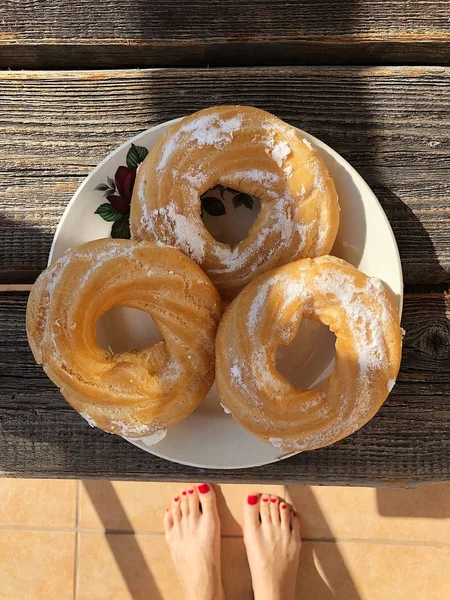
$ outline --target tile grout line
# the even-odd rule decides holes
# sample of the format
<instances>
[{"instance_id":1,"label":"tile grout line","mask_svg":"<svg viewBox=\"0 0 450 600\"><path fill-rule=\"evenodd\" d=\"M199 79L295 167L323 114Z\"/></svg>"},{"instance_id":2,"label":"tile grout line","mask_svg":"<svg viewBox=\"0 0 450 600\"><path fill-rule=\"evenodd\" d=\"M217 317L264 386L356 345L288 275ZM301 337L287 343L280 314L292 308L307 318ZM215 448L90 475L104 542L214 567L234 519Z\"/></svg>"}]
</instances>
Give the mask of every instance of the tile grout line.
<instances>
[{"instance_id":1,"label":"tile grout line","mask_svg":"<svg viewBox=\"0 0 450 600\"><path fill-rule=\"evenodd\" d=\"M125 535L137 535L149 537L162 537L165 535L163 531L144 531L104 529L76 528L62 528L22 526L0 526L0 531L14 531L37 532L75 533L77 542L77 552L76 557L78 560L79 539L81 534ZM337 543L368 544L396 546L414 546L444 548L450 547L450 542L437 542L375 539L371 538L366 539L360 538L325 538L303 537L302 542ZM220 537L227 539L242 539L242 535L227 534Z\"/></svg>"}]
</instances>

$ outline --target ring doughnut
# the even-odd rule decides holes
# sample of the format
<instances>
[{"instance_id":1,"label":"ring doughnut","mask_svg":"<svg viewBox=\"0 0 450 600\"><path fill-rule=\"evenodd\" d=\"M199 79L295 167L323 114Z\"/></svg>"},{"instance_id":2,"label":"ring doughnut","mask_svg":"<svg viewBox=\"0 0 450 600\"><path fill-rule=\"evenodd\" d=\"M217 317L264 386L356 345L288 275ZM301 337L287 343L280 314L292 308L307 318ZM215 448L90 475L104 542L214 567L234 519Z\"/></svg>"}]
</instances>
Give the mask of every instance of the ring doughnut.
<instances>
[{"instance_id":1,"label":"ring doughnut","mask_svg":"<svg viewBox=\"0 0 450 600\"><path fill-rule=\"evenodd\" d=\"M379 279L368 277L346 262L330 255L318 258L301 260L284 266L258 277L245 288L227 309L219 326L216 342L216 383L222 405L250 432L284 451L305 451L329 445L355 432L374 416L392 388L400 366L401 350L401 332L398 314L392 300ZM276 349L281 344L289 344L295 336L302 317L322 322L336 335L336 356L334 370L321 389L304 390L296 388L276 370Z\"/></svg>"},{"instance_id":2,"label":"ring doughnut","mask_svg":"<svg viewBox=\"0 0 450 600\"><path fill-rule=\"evenodd\" d=\"M329 253L335 240L339 223L339 207L334 183L317 151L297 130L263 110L242 106L220 106L197 112L175 124L162 136L151 150L138 172L132 200L130 220L131 231L134 239L155 241L177 247L201 266L223 297L233 297L257 275L300 258L317 256ZM201 218L200 195L218 183L258 197L261 203L260 214L248 231L248 236L234 247L216 240L206 228Z\"/></svg>"},{"instance_id":3,"label":"ring doughnut","mask_svg":"<svg viewBox=\"0 0 450 600\"><path fill-rule=\"evenodd\" d=\"M56 263L41 274L31 292L27 308L27 329L30 346L37 363L42 365L49 378L59 387L66 400L92 424L108 432L132 438L152 436L163 437L168 428L191 413L204 399L214 380L214 340L221 313L220 297L208 278L195 263L174 248L160 247L150 242L104 239L86 243L65 253ZM114 306L124 306L141 310L151 315L162 334L163 340L143 350L112 354L96 345L96 320Z\"/></svg>"}]
</instances>

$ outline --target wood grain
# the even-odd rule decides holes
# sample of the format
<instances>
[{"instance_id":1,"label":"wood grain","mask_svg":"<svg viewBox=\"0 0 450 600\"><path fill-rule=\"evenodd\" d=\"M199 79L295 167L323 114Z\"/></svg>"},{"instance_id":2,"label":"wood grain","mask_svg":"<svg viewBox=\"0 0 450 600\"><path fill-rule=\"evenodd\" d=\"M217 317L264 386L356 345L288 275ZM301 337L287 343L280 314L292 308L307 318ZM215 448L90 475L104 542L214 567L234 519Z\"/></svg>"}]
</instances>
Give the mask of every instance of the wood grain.
<instances>
[{"instance_id":1,"label":"wood grain","mask_svg":"<svg viewBox=\"0 0 450 600\"><path fill-rule=\"evenodd\" d=\"M58 72L3 72L0 76L0 253L0 283L31 283L45 266L54 231L68 201L86 175L112 150L130 137L155 124L213 104L240 103L262 107L317 136L334 148L353 164L373 188L388 215L400 248L406 284L448 282L450 277L450 180L448 176L450 164L450 68L406 67L376 68L322 67L236 69ZM93 196L93 212L98 205Z\"/></svg>"},{"instance_id":2,"label":"wood grain","mask_svg":"<svg viewBox=\"0 0 450 600\"><path fill-rule=\"evenodd\" d=\"M450 476L450 300L444 293L408 295L405 300L403 323L406 330L402 368L394 391L374 419L354 435L328 448L302 454L273 465L234 471L207 471L170 463L147 454L116 437L91 428L62 398L57 390L35 363L27 344L25 326L26 293L12 292L0 294L0 434L0 474L8 476L108 478L143 480L187 480L237 481L371 485L411 485L448 480Z\"/></svg>"},{"instance_id":3,"label":"wood grain","mask_svg":"<svg viewBox=\"0 0 450 600\"><path fill-rule=\"evenodd\" d=\"M450 64L450 26L447 0L335 0L286 2L281 0L196 0L192 2L161 0L49 0L38 3L34 0L7 0L0 5L1 34L0 39L0 68L78 68L168 66L221 66L354 63L361 64Z\"/></svg>"}]
</instances>

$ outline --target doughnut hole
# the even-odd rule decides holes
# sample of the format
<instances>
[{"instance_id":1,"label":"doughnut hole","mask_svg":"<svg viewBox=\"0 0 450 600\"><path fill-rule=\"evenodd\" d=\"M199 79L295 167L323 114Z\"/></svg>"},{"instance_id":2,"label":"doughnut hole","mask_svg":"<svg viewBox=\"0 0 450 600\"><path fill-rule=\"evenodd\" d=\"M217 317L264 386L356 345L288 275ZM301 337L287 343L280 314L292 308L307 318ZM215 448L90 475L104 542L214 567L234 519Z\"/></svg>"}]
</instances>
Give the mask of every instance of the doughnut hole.
<instances>
[{"instance_id":1,"label":"doughnut hole","mask_svg":"<svg viewBox=\"0 0 450 600\"><path fill-rule=\"evenodd\" d=\"M227 244L233 247L247 237L250 227L257 219L260 209L260 200L255 196L241 193L240 191L217 185L208 190L201 196L202 218L206 228L217 241Z\"/></svg>"},{"instance_id":2,"label":"doughnut hole","mask_svg":"<svg viewBox=\"0 0 450 600\"><path fill-rule=\"evenodd\" d=\"M332 372L334 365L336 336L330 331L328 327L317 321L303 318L296 335L289 345L280 345L277 350L276 357L276 367L279 373L285 377L295 388L308 389L320 389Z\"/></svg>"},{"instance_id":3,"label":"doughnut hole","mask_svg":"<svg viewBox=\"0 0 450 600\"><path fill-rule=\"evenodd\" d=\"M114 355L119 352L134 351L141 350L163 340L159 329L149 314L140 310L124 307L114 306L97 320L96 324L97 334L97 343L100 348L107 350Z\"/></svg>"}]
</instances>

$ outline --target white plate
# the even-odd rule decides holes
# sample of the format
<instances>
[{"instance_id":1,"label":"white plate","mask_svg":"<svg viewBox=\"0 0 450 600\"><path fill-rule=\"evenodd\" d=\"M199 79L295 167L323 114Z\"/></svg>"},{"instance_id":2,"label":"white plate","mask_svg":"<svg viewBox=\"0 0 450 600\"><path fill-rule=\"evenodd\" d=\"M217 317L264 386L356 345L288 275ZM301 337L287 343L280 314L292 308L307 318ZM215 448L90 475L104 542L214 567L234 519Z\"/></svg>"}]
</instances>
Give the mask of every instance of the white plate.
<instances>
[{"instance_id":1,"label":"white plate","mask_svg":"<svg viewBox=\"0 0 450 600\"><path fill-rule=\"evenodd\" d=\"M341 222L337 239L332 253L348 261L368 275L379 277L390 290L401 314L403 298L403 285L400 258L394 235L386 216L373 192L351 165L332 149L316 138L300 130L301 134L317 148L324 160L335 182L341 205ZM221 409L214 386L203 404L190 416L169 430L164 440L148 448L142 442L132 441L135 445L157 456L179 463L203 468L222 469L254 467L274 462L293 455L267 445L251 435ZM149 149L177 119L156 126L127 141L99 164L80 186L67 207L56 231L49 258L49 264L57 260L67 249L88 241L109 236L112 225L93 213L104 200L95 187L106 181L107 176L113 177L118 167L126 164L126 155L132 143ZM283 348L278 357L280 370L294 382L305 387L316 385L325 379L333 368L334 336L324 327L306 320L291 346ZM99 343L105 347L110 345L115 352L130 348L139 349L160 338L159 332L148 315L126 308L115 308L102 318L98 323Z\"/></svg>"}]
</instances>

